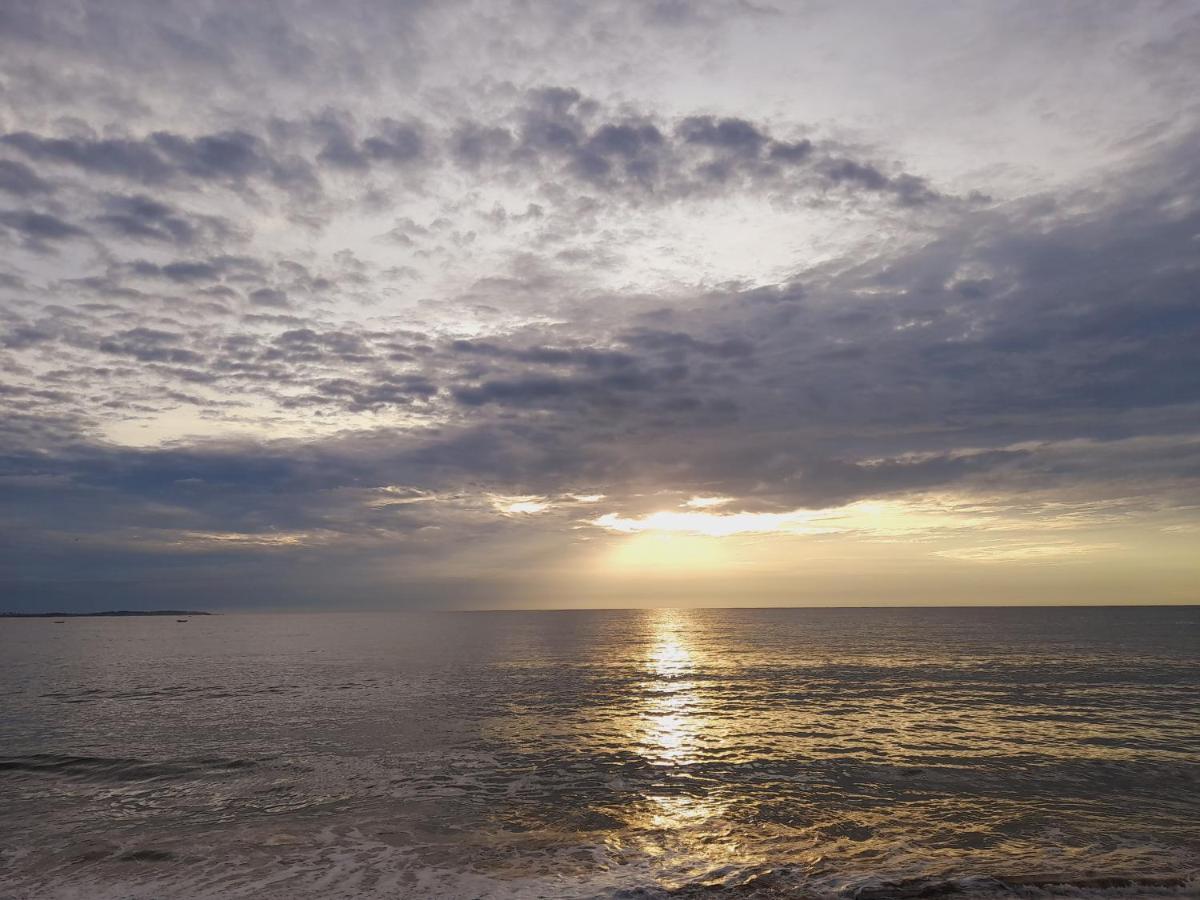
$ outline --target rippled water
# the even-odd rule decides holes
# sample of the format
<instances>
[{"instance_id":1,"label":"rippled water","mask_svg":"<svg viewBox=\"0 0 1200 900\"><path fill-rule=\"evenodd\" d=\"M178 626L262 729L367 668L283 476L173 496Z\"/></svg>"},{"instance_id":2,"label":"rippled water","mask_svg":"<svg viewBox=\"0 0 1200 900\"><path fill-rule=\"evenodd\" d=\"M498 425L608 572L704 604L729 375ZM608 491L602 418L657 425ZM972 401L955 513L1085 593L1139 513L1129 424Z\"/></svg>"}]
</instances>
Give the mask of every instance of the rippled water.
<instances>
[{"instance_id":1,"label":"rippled water","mask_svg":"<svg viewBox=\"0 0 1200 900\"><path fill-rule=\"evenodd\" d=\"M227 616L192 619L9 620L0 624L0 897L785 897L1198 896L1200 857L1200 608L1147 609L753 610Z\"/></svg>"}]
</instances>

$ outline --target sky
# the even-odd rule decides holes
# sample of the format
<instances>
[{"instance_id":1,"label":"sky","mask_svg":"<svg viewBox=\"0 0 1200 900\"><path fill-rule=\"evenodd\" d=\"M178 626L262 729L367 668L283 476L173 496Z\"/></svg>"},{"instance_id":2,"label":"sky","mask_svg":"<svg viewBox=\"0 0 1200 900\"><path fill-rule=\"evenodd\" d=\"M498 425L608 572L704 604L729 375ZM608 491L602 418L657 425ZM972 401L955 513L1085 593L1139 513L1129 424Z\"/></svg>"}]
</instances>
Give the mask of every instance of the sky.
<instances>
[{"instance_id":1,"label":"sky","mask_svg":"<svg viewBox=\"0 0 1200 900\"><path fill-rule=\"evenodd\" d=\"M215 2L2 0L0 21L0 609L183 607L215 609L1110 603L1196 603L1200 587L1200 1L1037 0L514 2Z\"/></svg>"}]
</instances>

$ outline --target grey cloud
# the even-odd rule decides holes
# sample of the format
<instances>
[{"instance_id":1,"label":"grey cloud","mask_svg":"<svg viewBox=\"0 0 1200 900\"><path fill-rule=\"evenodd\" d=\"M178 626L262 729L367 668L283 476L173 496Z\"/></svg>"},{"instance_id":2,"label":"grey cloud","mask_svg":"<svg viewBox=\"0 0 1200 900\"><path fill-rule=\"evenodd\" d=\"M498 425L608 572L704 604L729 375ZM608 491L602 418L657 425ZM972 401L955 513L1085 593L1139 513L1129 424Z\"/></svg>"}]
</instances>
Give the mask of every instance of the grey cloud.
<instances>
[{"instance_id":1,"label":"grey cloud","mask_svg":"<svg viewBox=\"0 0 1200 900\"><path fill-rule=\"evenodd\" d=\"M595 377L563 377L543 375L529 375L515 378L487 380L477 385L455 387L453 396L461 403L468 406L480 406L491 403L520 407L539 407L554 406L563 401L583 400L592 403L605 403L620 402L625 396L652 391L659 383L658 375L636 370L622 370Z\"/></svg>"},{"instance_id":2,"label":"grey cloud","mask_svg":"<svg viewBox=\"0 0 1200 900\"><path fill-rule=\"evenodd\" d=\"M388 374L369 381L361 381L344 378L331 379L319 382L315 387L313 393L300 402L311 405L317 403L338 405L355 412L379 409L394 406L404 406L427 400L438 393L438 388L423 376Z\"/></svg>"},{"instance_id":3,"label":"grey cloud","mask_svg":"<svg viewBox=\"0 0 1200 900\"><path fill-rule=\"evenodd\" d=\"M223 278L262 278L268 268L263 262L250 257L223 255L197 260L177 260L163 265L143 260L137 260L124 267L130 274L145 278L164 278L175 283L192 283L206 281L217 281Z\"/></svg>"},{"instance_id":4,"label":"grey cloud","mask_svg":"<svg viewBox=\"0 0 1200 900\"><path fill-rule=\"evenodd\" d=\"M885 175L873 166L864 164L848 159L832 159L827 161L823 167L824 174L831 181L835 183L847 182L860 185L869 190L883 190L888 184L888 180Z\"/></svg>"},{"instance_id":5,"label":"grey cloud","mask_svg":"<svg viewBox=\"0 0 1200 900\"><path fill-rule=\"evenodd\" d=\"M416 120L402 121L384 119L377 123L374 132L360 141L356 136L353 124L347 117L330 110L314 122L314 127L323 138L323 144L317 159L338 168L365 171L374 163L402 166L422 161L429 153L428 140L425 126Z\"/></svg>"},{"instance_id":6,"label":"grey cloud","mask_svg":"<svg viewBox=\"0 0 1200 900\"><path fill-rule=\"evenodd\" d=\"M501 123L462 123L451 138L450 156L463 167L474 170L484 165L514 174L545 175L547 165L593 188L603 188L613 196L665 202L722 191L747 190L788 194L834 189L889 196L902 206L925 205L941 197L925 180L903 171L889 174L870 162L847 156L848 151L831 143L816 145L810 139L784 140L772 136L767 128L749 120L735 117L687 116L672 124L649 116L611 115L602 105L571 88L552 87L528 92L512 116L521 123L516 133Z\"/></svg>"},{"instance_id":7,"label":"grey cloud","mask_svg":"<svg viewBox=\"0 0 1200 900\"><path fill-rule=\"evenodd\" d=\"M3 346L10 349L22 349L53 340L57 336L58 332L46 322L30 323L20 322L4 330L2 340Z\"/></svg>"},{"instance_id":8,"label":"grey cloud","mask_svg":"<svg viewBox=\"0 0 1200 900\"><path fill-rule=\"evenodd\" d=\"M849 159L828 159L821 169L824 175L832 184L852 184L869 191L878 192L888 191L894 193L900 203L911 206L924 204L937 198L937 194L929 186L925 180L909 174L904 174L891 178L874 166Z\"/></svg>"},{"instance_id":9,"label":"grey cloud","mask_svg":"<svg viewBox=\"0 0 1200 900\"><path fill-rule=\"evenodd\" d=\"M317 158L318 162L328 164L337 168L361 170L367 168L368 163L356 140L353 123L346 115L340 115L336 110L326 110L323 114L315 118L311 126L316 133L322 145Z\"/></svg>"},{"instance_id":10,"label":"grey cloud","mask_svg":"<svg viewBox=\"0 0 1200 900\"><path fill-rule=\"evenodd\" d=\"M14 160L0 159L0 190L18 196L29 196L51 192L54 188L47 182L38 176L36 172L28 166Z\"/></svg>"},{"instance_id":11,"label":"grey cloud","mask_svg":"<svg viewBox=\"0 0 1200 900\"><path fill-rule=\"evenodd\" d=\"M0 211L0 226L5 226L22 241L25 246L36 252L49 252L55 244L74 238L87 237L88 231L51 214L26 210Z\"/></svg>"},{"instance_id":12,"label":"grey cloud","mask_svg":"<svg viewBox=\"0 0 1200 900\"><path fill-rule=\"evenodd\" d=\"M699 340L685 333L646 328L642 327L622 334L621 339L631 346L663 352L675 356L680 356L692 351L724 358L736 358L752 356L754 349L753 344L746 340L738 338L727 338L716 341Z\"/></svg>"},{"instance_id":13,"label":"grey cloud","mask_svg":"<svg viewBox=\"0 0 1200 900\"><path fill-rule=\"evenodd\" d=\"M210 216L191 216L165 203L143 194L128 195L110 195L103 200L104 212L94 219L111 234L130 239L184 245L191 245L204 236L225 237L233 230L223 220Z\"/></svg>"},{"instance_id":14,"label":"grey cloud","mask_svg":"<svg viewBox=\"0 0 1200 900\"><path fill-rule=\"evenodd\" d=\"M48 138L27 132L16 132L0 136L0 143L19 150L32 159L70 165L91 173L119 176L143 182L163 181L171 172L171 167L152 144L143 141L120 139Z\"/></svg>"},{"instance_id":15,"label":"grey cloud","mask_svg":"<svg viewBox=\"0 0 1200 900\"><path fill-rule=\"evenodd\" d=\"M523 347L482 340L469 340L462 339L451 342L450 347L453 351L471 356L514 360L525 363L541 363L549 365L565 365L580 366L591 369L628 367L636 363L636 358L626 353L614 350L587 346L575 347L530 346Z\"/></svg>"},{"instance_id":16,"label":"grey cloud","mask_svg":"<svg viewBox=\"0 0 1200 900\"><path fill-rule=\"evenodd\" d=\"M465 123L460 125L452 135L450 142L451 157L462 166L474 169L485 163L492 163L503 159L511 150L515 143L515 137L507 128L496 126L485 126L475 123Z\"/></svg>"},{"instance_id":17,"label":"grey cloud","mask_svg":"<svg viewBox=\"0 0 1200 900\"><path fill-rule=\"evenodd\" d=\"M768 137L751 123L743 119L731 118L716 119L711 116L692 116L684 119L677 127L677 132L685 143L702 145L737 155L757 158Z\"/></svg>"},{"instance_id":18,"label":"grey cloud","mask_svg":"<svg viewBox=\"0 0 1200 900\"><path fill-rule=\"evenodd\" d=\"M147 275L159 273L172 281L183 282L205 281L218 279L223 274L223 267L211 262L191 261L177 261L161 266L147 266L141 267L138 273Z\"/></svg>"},{"instance_id":19,"label":"grey cloud","mask_svg":"<svg viewBox=\"0 0 1200 900\"><path fill-rule=\"evenodd\" d=\"M344 361L364 361L371 358L370 349L361 335L343 331L319 332L307 328L284 331L273 340L274 348L266 353L267 358L283 358L293 361L307 361L314 362L327 359L329 355Z\"/></svg>"},{"instance_id":20,"label":"grey cloud","mask_svg":"<svg viewBox=\"0 0 1200 900\"><path fill-rule=\"evenodd\" d=\"M795 141L772 141L768 150L768 155L771 160L789 164L796 164L807 160L813 152L814 148L812 142L806 139Z\"/></svg>"},{"instance_id":21,"label":"grey cloud","mask_svg":"<svg viewBox=\"0 0 1200 900\"><path fill-rule=\"evenodd\" d=\"M643 184L652 184L658 175L662 160L664 137L655 125L647 122L626 122L618 124L611 123L600 126L589 138L576 157L575 168L584 179L591 181L602 180L610 176L615 166L620 166L628 177Z\"/></svg>"},{"instance_id":22,"label":"grey cloud","mask_svg":"<svg viewBox=\"0 0 1200 900\"><path fill-rule=\"evenodd\" d=\"M154 146L185 173L205 179L222 179L240 180L270 168L261 143L256 137L245 132L236 131L190 138L165 132L155 132L150 139Z\"/></svg>"},{"instance_id":23,"label":"grey cloud","mask_svg":"<svg viewBox=\"0 0 1200 900\"><path fill-rule=\"evenodd\" d=\"M307 124L276 122L273 130L285 138L271 143L243 129L190 136L159 130L141 138L48 137L25 131L0 135L0 142L39 162L67 165L92 174L119 177L142 184L197 182L238 186L256 183L272 185L299 200L319 196L321 168L359 172L451 163L475 173L484 168L518 181L561 174L617 199L671 201L728 190L792 193L834 188L892 196L900 205L920 206L940 197L925 180L904 172L889 174L869 162L848 157L845 150L801 140L778 140L763 126L745 119L689 115L672 124L649 115L614 114L573 88L552 87L528 92L507 117L519 123L514 131L507 122L463 122L444 135L417 119L380 119L362 139L350 114L330 108ZM307 132L318 140L310 158L297 137Z\"/></svg>"},{"instance_id":24,"label":"grey cloud","mask_svg":"<svg viewBox=\"0 0 1200 900\"><path fill-rule=\"evenodd\" d=\"M263 176L280 186L301 189L310 189L316 186L316 177L308 162L296 157L276 156L260 138L243 131L232 131L190 138L166 132L156 132L150 139L182 173L205 180L224 180L237 183L253 176Z\"/></svg>"},{"instance_id":25,"label":"grey cloud","mask_svg":"<svg viewBox=\"0 0 1200 900\"><path fill-rule=\"evenodd\" d=\"M139 327L122 332L109 339L100 342L99 349L104 353L123 356L129 356L143 362L155 362L193 364L201 362L204 358L198 353L178 346L183 337L174 333Z\"/></svg>"},{"instance_id":26,"label":"grey cloud","mask_svg":"<svg viewBox=\"0 0 1200 900\"><path fill-rule=\"evenodd\" d=\"M421 125L411 122L400 122L393 120L384 120L377 134L364 140L362 145L364 153L373 160L396 164L410 163L423 157L426 152L426 143Z\"/></svg>"},{"instance_id":27,"label":"grey cloud","mask_svg":"<svg viewBox=\"0 0 1200 900\"><path fill-rule=\"evenodd\" d=\"M248 299L253 306L279 308L289 308L291 304L285 292L269 288L260 288L250 292Z\"/></svg>"},{"instance_id":28,"label":"grey cloud","mask_svg":"<svg viewBox=\"0 0 1200 900\"><path fill-rule=\"evenodd\" d=\"M276 156L261 139L245 131L229 131L191 137L165 131L157 131L142 139L125 138L47 137L23 131L0 135L0 143L18 150L33 160L67 165L92 174L112 176L143 184L160 183L182 178L238 184L256 176L286 188L312 190L317 183L310 163L296 157Z\"/></svg>"}]
</instances>

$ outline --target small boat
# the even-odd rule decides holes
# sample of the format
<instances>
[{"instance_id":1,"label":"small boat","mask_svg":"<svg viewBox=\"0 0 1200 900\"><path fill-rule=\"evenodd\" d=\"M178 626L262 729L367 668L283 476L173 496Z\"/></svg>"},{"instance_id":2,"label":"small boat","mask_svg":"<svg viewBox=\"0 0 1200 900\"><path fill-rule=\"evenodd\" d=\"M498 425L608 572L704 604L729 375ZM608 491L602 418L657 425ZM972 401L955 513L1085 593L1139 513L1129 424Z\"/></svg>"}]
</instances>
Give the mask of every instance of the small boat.
<instances>
[{"instance_id":1,"label":"small boat","mask_svg":"<svg viewBox=\"0 0 1200 900\"><path fill-rule=\"evenodd\" d=\"M54 620L53 624L64 624L66 620Z\"/></svg>"},{"instance_id":2,"label":"small boat","mask_svg":"<svg viewBox=\"0 0 1200 900\"><path fill-rule=\"evenodd\" d=\"M191 620L185 619L177 619L176 622L179 623L186 623L190 621Z\"/></svg>"}]
</instances>

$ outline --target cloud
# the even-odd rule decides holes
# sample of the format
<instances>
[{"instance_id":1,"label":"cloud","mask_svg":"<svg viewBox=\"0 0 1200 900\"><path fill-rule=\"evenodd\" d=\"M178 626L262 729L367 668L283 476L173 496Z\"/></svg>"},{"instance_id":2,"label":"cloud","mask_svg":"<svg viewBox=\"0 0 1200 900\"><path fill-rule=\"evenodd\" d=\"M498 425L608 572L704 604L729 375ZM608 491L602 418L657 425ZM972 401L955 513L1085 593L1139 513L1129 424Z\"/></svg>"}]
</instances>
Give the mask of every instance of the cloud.
<instances>
[{"instance_id":1,"label":"cloud","mask_svg":"<svg viewBox=\"0 0 1200 900\"><path fill-rule=\"evenodd\" d=\"M99 350L103 353L129 356L144 362L164 362L190 364L202 362L204 357L195 352L178 346L182 339L182 335L140 327L122 332L110 339L99 342Z\"/></svg>"},{"instance_id":2,"label":"cloud","mask_svg":"<svg viewBox=\"0 0 1200 900\"><path fill-rule=\"evenodd\" d=\"M250 292L248 299L253 306L287 309L290 305L286 292L269 288L259 288Z\"/></svg>"},{"instance_id":3,"label":"cloud","mask_svg":"<svg viewBox=\"0 0 1200 900\"><path fill-rule=\"evenodd\" d=\"M293 157L276 157L262 139L246 131L236 130L191 137L167 131L158 131L141 138L52 137L21 131L0 135L0 145L17 150L33 161L70 167L91 175L108 176L139 184L158 184L184 179L238 186L252 179L263 179L285 188L311 189L316 181L310 163Z\"/></svg>"},{"instance_id":4,"label":"cloud","mask_svg":"<svg viewBox=\"0 0 1200 900\"><path fill-rule=\"evenodd\" d=\"M450 140L451 158L472 171L488 165L494 177L565 177L612 197L639 202L674 202L684 198L748 190L787 195L837 190L888 195L905 207L935 202L942 196L924 179L906 172L886 173L872 163L846 155L851 151L830 140L818 144L807 138L777 139L765 126L743 118L687 115L673 122L647 114L613 113L573 88L549 87L528 92L511 116L519 123L514 129L501 121L460 123Z\"/></svg>"},{"instance_id":5,"label":"cloud","mask_svg":"<svg viewBox=\"0 0 1200 900\"><path fill-rule=\"evenodd\" d=\"M1170 12L1099 11L1081 43L1070 19L1031 5L969 11L900 49L849 7L749 14L743 4L592 4L541 10L417 3L276 9L257 5L107 4L87 12L52 2L3 8L0 159L0 588L35 599L69 569L105 584L127 577L161 585L175 566L194 580L257 576L280 597L310 574L384 572L396 557L426 586L445 576L496 585L505 566L542 578L632 534L719 535L757 545L774 539L891 542L905 565L1012 565L1097 555L1081 549L1131 545L1122 527L1181 537L1199 500L1196 236L1200 222L1192 36ZM985 37L1000 48L983 79L975 47Z\"/></svg>"},{"instance_id":6,"label":"cloud","mask_svg":"<svg viewBox=\"0 0 1200 900\"><path fill-rule=\"evenodd\" d=\"M87 236L88 231L53 214L28 210L2 210L0 214L0 226L7 228L9 233L17 237L25 247L40 253L52 252L54 245L68 240Z\"/></svg>"},{"instance_id":7,"label":"cloud","mask_svg":"<svg viewBox=\"0 0 1200 900\"><path fill-rule=\"evenodd\" d=\"M584 400L595 402L616 402L626 393L651 390L656 384L655 377L649 373L635 372L621 372L595 378L568 378L552 376L531 375L517 378L488 380L473 386L461 386L453 389L453 395L459 402L468 406L479 406L491 403L520 407L525 406L542 407L556 405L563 401Z\"/></svg>"},{"instance_id":8,"label":"cloud","mask_svg":"<svg viewBox=\"0 0 1200 900\"><path fill-rule=\"evenodd\" d=\"M103 212L93 220L114 236L134 240L188 246L205 237L222 238L232 231L228 223L211 216L191 216L144 194L110 195L103 200Z\"/></svg>"},{"instance_id":9,"label":"cloud","mask_svg":"<svg viewBox=\"0 0 1200 900\"><path fill-rule=\"evenodd\" d=\"M403 406L427 400L438 393L438 387L420 375L403 375L389 374L381 377L368 384L341 378L319 382L309 396L297 402L306 403L335 403L355 412L395 406Z\"/></svg>"},{"instance_id":10,"label":"cloud","mask_svg":"<svg viewBox=\"0 0 1200 900\"><path fill-rule=\"evenodd\" d=\"M52 188L50 184L38 176L36 172L28 166L15 160L0 159L0 190L10 194L23 197L51 192Z\"/></svg>"},{"instance_id":11,"label":"cloud","mask_svg":"<svg viewBox=\"0 0 1200 900\"><path fill-rule=\"evenodd\" d=\"M52 138L26 132L14 132L0 136L0 144L18 150L33 160L73 166L86 172L104 175L113 175L142 182L163 181L173 173L171 167L151 142L123 139Z\"/></svg>"},{"instance_id":12,"label":"cloud","mask_svg":"<svg viewBox=\"0 0 1200 900\"><path fill-rule=\"evenodd\" d=\"M313 126L324 142L317 157L318 161L337 168L361 171L369 169L372 164L385 164L393 166L411 165L424 160L429 151L425 125L418 120L399 121L389 118L380 119L371 134L359 141L348 116L331 109L315 120Z\"/></svg>"}]
</instances>

